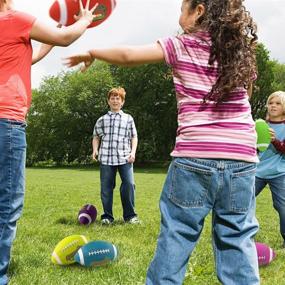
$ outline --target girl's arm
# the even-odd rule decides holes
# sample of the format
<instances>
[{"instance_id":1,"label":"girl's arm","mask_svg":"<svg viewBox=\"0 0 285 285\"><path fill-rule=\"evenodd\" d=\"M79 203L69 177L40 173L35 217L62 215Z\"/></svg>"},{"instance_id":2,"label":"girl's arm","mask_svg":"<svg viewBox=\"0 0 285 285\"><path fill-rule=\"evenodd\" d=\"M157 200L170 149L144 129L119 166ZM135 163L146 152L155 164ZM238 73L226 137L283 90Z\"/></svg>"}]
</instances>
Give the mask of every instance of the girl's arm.
<instances>
[{"instance_id":1,"label":"girl's arm","mask_svg":"<svg viewBox=\"0 0 285 285\"><path fill-rule=\"evenodd\" d=\"M69 67L75 66L81 63L85 63L82 69L80 70L84 71L92 64L95 59L101 60L113 64L123 66L133 66L150 63L156 63L164 61L164 56L162 48L159 43L156 43L151 45L137 46L133 46L119 47L107 49L93 49L85 53L69 57L65 59L65 65Z\"/></svg>"},{"instance_id":2,"label":"girl's arm","mask_svg":"<svg viewBox=\"0 0 285 285\"><path fill-rule=\"evenodd\" d=\"M77 21L73 25L59 29L54 27L50 27L44 24L37 20L34 22L30 35L31 39L50 45L61 46L68 46L82 35L85 31L94 18L93 13L98 5L98 3L92 8L90 10L88 9L90 0L87 1L85 9L83 6L81 0L80 1L80 12L79 16L76 16Z\"/></svg>"},{"instance_id":3,"label":"girl's arm","mask_svg":"<svg viewBox=\"0 0 285 285\"><path fill-rule=\"evenodd\" d=\"M32 64L34 64L41 60L43 58L50 52L53 47L52 45L45 44L41 44L37 49L33 51L32 60Z\"/></svg>"}]
</instances>

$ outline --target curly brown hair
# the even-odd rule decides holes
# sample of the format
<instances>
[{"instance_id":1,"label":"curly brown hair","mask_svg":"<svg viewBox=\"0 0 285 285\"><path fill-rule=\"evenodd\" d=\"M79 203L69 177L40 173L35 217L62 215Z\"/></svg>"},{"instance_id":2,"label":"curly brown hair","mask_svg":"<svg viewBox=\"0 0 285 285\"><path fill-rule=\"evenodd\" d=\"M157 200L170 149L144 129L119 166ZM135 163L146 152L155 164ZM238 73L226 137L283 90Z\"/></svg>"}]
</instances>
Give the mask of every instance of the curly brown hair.
<instances>
[{"instance_id":1,"label":"curly brown hair","mask_svg":"<svg viewBox=\"0 0 285 285\"><path fill-rule=\"evenodd\" d=\"M246 89L250 87L254 77L257 72L256 67L255 49L257 43L256 26L250 14L243 5L244 0L183 0L188 2L191 10L196 8L200 3L205 7L205 13L197 21L194 30L197 29L207 30L210 34L212 42L209 63L211 66L216 60L218 63L218 77L216 82L213 86L211 91L205 96L204 101L212 100L218 103L226 100L227 95L237 87L245 87Z\"/></svg>"}]
</instances>

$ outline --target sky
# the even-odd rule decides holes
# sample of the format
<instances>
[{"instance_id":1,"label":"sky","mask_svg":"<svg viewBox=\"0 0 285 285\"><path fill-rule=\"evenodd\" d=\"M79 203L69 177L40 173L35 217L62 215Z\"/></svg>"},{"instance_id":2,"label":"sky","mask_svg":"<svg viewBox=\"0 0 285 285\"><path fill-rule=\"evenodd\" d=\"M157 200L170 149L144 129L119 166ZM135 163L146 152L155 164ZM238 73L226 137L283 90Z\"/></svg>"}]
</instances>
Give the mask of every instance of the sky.
<instances>
[{"instance_id":1,"label":"sky","mask_svg":"<svg viewBox=\"0 0 285 285\"><path fill-rule=\"evenodd\" d=\"M154 42L159 38L176 34L179 29L178 21L180 12L181 0L116 0L117 4L113 12L109 18L99 26L89 29L85 33L81 38L70 46L65 48L59 47L54 48L50 54L44 59L32 67L32 87L37 88L45 76L55 75L65 69L62 64L62 58L66 56L82 52L92 48L99 48L112 47L117 45L136 44L148 44ZM245 0L245 6L250 12L258 26L258 33L259 41L263 43L270 52L271 59L275 59L285 64L285 55L284 48L285 42L281 35L284 27L285 29L285 0ZM14 0L16 9L32 14L39 20L49 25L57 25L49 16L49 8L55 0ZM37 43L32 43L35 48Z\"/></svg>"}]
</instances>

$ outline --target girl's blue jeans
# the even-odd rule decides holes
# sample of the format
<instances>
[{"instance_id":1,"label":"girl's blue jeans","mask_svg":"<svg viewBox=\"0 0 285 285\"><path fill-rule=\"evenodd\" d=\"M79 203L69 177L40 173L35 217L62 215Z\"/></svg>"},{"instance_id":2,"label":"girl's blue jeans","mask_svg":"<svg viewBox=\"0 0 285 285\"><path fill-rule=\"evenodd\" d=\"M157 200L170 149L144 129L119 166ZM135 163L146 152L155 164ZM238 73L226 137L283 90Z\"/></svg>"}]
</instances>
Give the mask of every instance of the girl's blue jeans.
<instances>
[{"instance_id":1,"label":"girl's blue jeans","mask_svg":"<svg viewBox=\"0 0 285 285\"><path fill-rule=\"evenodd\" d=\"M264 179L257 177L256 176L255 186L256 196L260 194L260 193L265 187L268 183L272 196L273 204L273 206L278 213L279 214L280 224L280 232L284 240L285 240L285 175L283 175L278 177L270 179Z\"/></svg>"},{"instance_id":2,"label":"girl's blue jeans","mask_svg":"<svg viewBox=\"0 0 285 285\"><path fill-rule=\"evenodd\" d=\"M16 223L21 214L23 206L25 181L25 169L26 147L26 137L25 132L26 124L21 122L12 121L4 119L0 119L0 285L8 284L7 272L10 259L10 255L12 244L16 234Z\"/></svg>"},{"instance_id":3,"label":"girl's blue jeans","mask_svg":"<svg viewBox=\"0 0 285 285\"><path fill-rule=\"evenodd\" d=\"M106 165L100 164L101 197L104 213L101 217L102 220L106 218L112 221L114 220L113 211L113 193L116 183L116 174L118 170L121 180L120 193L121 201L123 209L123 217L125 221L127 221L136 216L135 209L135 187L133 169L133 164L128 163L126 164L114 166L110 165Z\"/></svg>"},{"instance_id":4,"label":"girl's blue jeans","mask_svg":"<svg viewBox=\"0 0 285 285\"><path fill-rule=\"evenodd\" d=\"M258 230L258 225L255 215L255 196L254 185L256 164L229 160L218 160L175 158L171 163L163 190L160 198L161 226L155 255L148 269L146 281L146 285L182 285L189 259L203 229L205 218L212 210L212 240L217 276L220 282L227 285L260 285L257 255L253 238Z\"/></svg>"}]
</instances>

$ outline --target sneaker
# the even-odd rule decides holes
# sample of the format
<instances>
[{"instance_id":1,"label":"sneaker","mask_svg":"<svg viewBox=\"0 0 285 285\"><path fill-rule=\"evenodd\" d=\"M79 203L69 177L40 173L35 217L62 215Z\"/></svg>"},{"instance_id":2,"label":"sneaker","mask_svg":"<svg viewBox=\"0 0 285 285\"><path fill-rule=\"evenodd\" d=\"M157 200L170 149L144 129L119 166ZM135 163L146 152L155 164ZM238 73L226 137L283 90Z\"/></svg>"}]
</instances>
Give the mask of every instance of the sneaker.
<instances>
[{"instance_id":1,"label":"sneaker","mask_svg":"<svg viewBox=\"0 0 285 285\"><path fill-rule=\"evenodd\" d=\"M135 216L136 217L133 217L127 221L126 222L130 224L140 224L141 223L139 219Z\"/></svg>"},{"instance_id":2,"label":"sneaker","mask_svg":"<svg viewBox=\"0 0 285 285\"><path fill-rule=\"evenodd\" d=\"M109 219L105 218L101 220L101 224L104 225L110 225L114 222Z\"/></svg>"}]
</instances>

